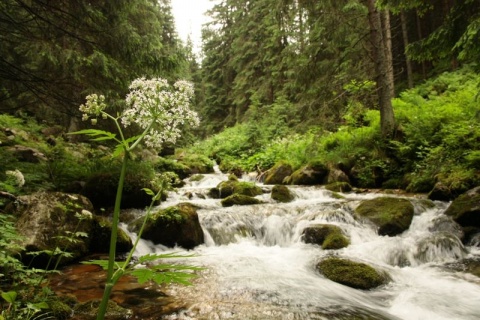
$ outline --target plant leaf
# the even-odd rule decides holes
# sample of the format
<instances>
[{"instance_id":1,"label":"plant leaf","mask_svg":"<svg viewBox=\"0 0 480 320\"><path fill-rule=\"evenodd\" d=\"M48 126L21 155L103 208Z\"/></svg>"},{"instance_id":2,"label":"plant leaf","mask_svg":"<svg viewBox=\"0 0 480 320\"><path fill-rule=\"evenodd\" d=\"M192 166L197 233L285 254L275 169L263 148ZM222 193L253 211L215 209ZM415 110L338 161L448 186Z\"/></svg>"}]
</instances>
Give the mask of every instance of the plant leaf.
<instances>
[{"instance_id":1,"label":"plant leaf","mask_svg":"<svg viewBox=\"0 0 480 320\"><path fill-rule=\"evenodd\" d=\"M10 291L6 292L2 292L1 295L2 298L9 303L12 304L14 303L17 297L17 292L13 291Z\"/></svg>"}]
</instances>

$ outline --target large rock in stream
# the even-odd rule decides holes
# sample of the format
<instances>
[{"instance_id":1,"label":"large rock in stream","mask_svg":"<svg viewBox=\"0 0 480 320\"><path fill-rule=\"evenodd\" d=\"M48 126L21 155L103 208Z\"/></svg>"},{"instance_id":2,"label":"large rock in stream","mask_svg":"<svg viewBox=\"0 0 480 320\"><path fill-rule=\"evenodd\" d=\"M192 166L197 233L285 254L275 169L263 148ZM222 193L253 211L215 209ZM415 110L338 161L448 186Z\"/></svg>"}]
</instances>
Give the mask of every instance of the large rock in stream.
<instances>
[{"instance_id":1,"label":"large rock in stream","mask_svg":"<svg viewBox=\"0 0 480 320\"><path fill-rule=\"evenodd\" d=\"M280 162L270 169L265 172L264 183L265 184L267 185L284 184L284 180L292 174L293 170L291 165L284 163Z\"/></svg>"},{"instance_id":2,"label":"large rock in stream","mask_svg":"<svg viewBox=\"0 0 480 320\"><path fill-rule=\"evenodd\" d=\"M464 193L454 200L452 202L446 210L445 215L452 217L454 221L455 221L463 227L471 227L480 228L480 186L479 186Z\"/></svg>"},{"instance_id":3,"label":"large rock in stream","mask_svg":"<svg viewBox=\"0 0 480 320\"><path fill-rule=\"evenodd\" d=\"M329 224L315 224L317 225L312 225L304 229L303 234L303 239L305 243L319 244L324 250L334 249L332 250L344 248L349 245L349 241L347 237L343 234L342 230L337 226Z\"/></svg>"},{"instance_id":4,"label":"large rock in stream","mask_svg":"<svg viewBox=\"0 0 480 320\"><path fill-rule=\"evenodd\" d=\"M25 262L36 267L45 267L50 259L47 251L54 252L56 248L70 253L71 255L62 257L59 263L64 264L88 255L91 240L89 236L94 228L93 207L91 203L87 198L80 195L55 192L40 192L35 194L18 197L17 205L12 205L7 208L7 212L14 213L18 218L16 222L17 231L22 237L21 245L25 247L24 258ZM37 253L34 255L28 255L28 253ZM71 241L72 237L76 241Z\"/></svg>"},{"instance_id":5,"label":"large rock in stream","mask_svg":"<svg viewBox=\"0 0 480 320\"><path fill-rule=\"evenodd\" d=\"M378 227L378 234L381 235L395 236L403 232L409 228L414 214L414 207L410 201L402 198L388 197L380 197L362 201L359 206L355 210L355 216L366 219Z\"/></svg>"},{"instance_id":6,"label":"large rock in stream","mask_svg":"<svg viewBox=\"0 0 480 320\"><path fill-rule=\"evenodd\" d=\"M234 194L246 195L244 196L254 197L263 193L263 190L258 186L251 182L239 181L235 175L231 174L227 181L223 181L218 184L215 188L210 189L209 194L212 198L219 198L223 199Z\"/></svg>"},{"instance_id":7,"label":"large rock in stream","mask_svg":"<svg viewBox=\"0 0 480 320\"><path fill-rule=\"evenodd\" d=\"M84 258L92 253L105 253L109 251L109 245L111 229L111 222L106 218L93 215L93 207L89 199L81 195L56 192L39 192L30 195L20 196L17 202L11 204L6 208L6 212L11 213L17 216L16 227L18 232L22 239L20 244L26 249L22 254L25 263L34 267L45 268L51 256L46 253L61 250L69 254L61 256L59 266L64 265ZM129 251L132 247L132 241L122 229L118 231L117 249L118 253ZM60 255L56 255L50 267L54 265Z\"/></svg>"},{"instance_id":8,"label":"large rock in stream","mask_svg":"<svg viewBox=\"0 0 480 320\"><path fill-rule=\"evenodd\" d=\"M161 244L169 247L180 246L186 249L191 249L199 245L204 243L204 234L200 224L197 212L195 206L189 203L181 203L158 211L152 214L147 220L142 236L143 239L149 240L156 244ZM133 231L138 232L143 222L143 217L134 222L132 226Z\"/></svg>"},{"instance_id":9,"label":"large rock in stream","mask_svg":"<svg viewBox=\"0 0 480 320\"><path fill-rule=\"evenodd\" d=\"M364 263L352 261L347 259L334 257L329 257L319 262L316 266L317 270L327 278L335 282L357 289L369 290L387 283L390 279L386 273L379 271L372 267Z\"/></svg>"},{"instance_id":10,"label":"large rock in stream","mask_svg":"<svg viewBox=\"0 0 480 320\"><path fill-rule=\"evenodd\" d=\"M464 243L469 245L480 246L480 186L466 192L455 199L452 202L446 210L444 214L452 219L462 227L464 235L463 240Z\"/></svg>"}]
</instances>

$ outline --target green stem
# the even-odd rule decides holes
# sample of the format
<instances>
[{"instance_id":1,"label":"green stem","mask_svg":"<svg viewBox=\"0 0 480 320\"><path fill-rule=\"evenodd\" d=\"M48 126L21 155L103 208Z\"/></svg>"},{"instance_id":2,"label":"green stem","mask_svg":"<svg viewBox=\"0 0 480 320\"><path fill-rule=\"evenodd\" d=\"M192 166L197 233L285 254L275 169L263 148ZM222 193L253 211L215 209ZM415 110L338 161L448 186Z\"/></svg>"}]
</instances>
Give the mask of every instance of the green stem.
<instances>
[{"instance_id":1,"label":"green stem","mask_svg":"<svg viewBox=\"0 0 480 320\"><path fill-rule=\"evenodd\" d=\"M107 279L104 293L102 299L97 316L97 320L103 320L106 310L109 298L114 284L113 280L115 280L113 276L114 274L114 267L116 255L116 245L118 233L118 229L119 219L123 189L128 159L128 150L125 150L119 181L117 188L117 190L112 221L112 227L110 240L109 257L107 273Z\"/></svg>"},{"instance_id":2,"label":"green stem","mask_svg":"<svg viewBox=\"0 0 480 320\"><path fill-rule=\"evenodd\" d=\"M132 249L131 249L127 258L124 265L126 267L129 263L132 258L140 239L144 229L149 216L156 201L156 200L160 195L163 189L162 187L161 190L153 197L145 215L142 225L137 235L137 237L134 244Z\"/></svg>"}]
</instances>

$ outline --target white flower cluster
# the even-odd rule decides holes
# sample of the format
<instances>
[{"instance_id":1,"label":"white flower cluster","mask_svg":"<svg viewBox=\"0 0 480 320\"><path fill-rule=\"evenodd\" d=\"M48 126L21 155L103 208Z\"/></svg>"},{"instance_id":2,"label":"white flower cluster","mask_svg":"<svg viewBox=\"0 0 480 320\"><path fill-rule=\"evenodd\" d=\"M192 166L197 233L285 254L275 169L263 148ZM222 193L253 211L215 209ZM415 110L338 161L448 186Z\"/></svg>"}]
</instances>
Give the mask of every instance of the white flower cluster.
<instances>
[{"instance_id":1,"label":"white flower cluster","mask_svg":"<svg viewBox=\"0 0 480 320\"><path fill-rule=\"evenodd\" d=\"M17 169L13 171L11 170L9 170L5 172L7 176L11 177L14 180L17 187L22 187L25 183L25 179L22 173Z\"/></svg>"},{"instance_id":2,"label":"white flower cluster","mask_svg":"<svg viewBox=\"0 0 480 320\"><path fill-rule=\"evenodd\" d=\"M106 108L105 99L104 95L91 94L86 97L86 103L81 105L78 109L83 113L82 118L83 122L84 121L88 120L90 115L92 115L95 117L91 121L94 126L97 122L96 116L97 117L102 114L103 119L107 117L102 111Z\"/></svg>"},{"instance_id":3,"label":"white flower cluster","mask_svg":"<svg viewBox=\"0 0 480 320\"><path fill-rule=\"evenodd\" d=\"M150 128L145 138L145 144L150 147L155 148L161 148L164 142L168 142L175 143L176 139L181 136L181 126L187 124L194 126L199 126L199 118L196 112L190 109L190 101L194 93L193 85L186 81L178 81L171 87L165 79L156 78L152 79L139 78L133 81L129 88L131 92L126 96L127 108L121 116L121 123L126 127L133 123L135 123L143 129Z\"/></svg>"}]
</instances>

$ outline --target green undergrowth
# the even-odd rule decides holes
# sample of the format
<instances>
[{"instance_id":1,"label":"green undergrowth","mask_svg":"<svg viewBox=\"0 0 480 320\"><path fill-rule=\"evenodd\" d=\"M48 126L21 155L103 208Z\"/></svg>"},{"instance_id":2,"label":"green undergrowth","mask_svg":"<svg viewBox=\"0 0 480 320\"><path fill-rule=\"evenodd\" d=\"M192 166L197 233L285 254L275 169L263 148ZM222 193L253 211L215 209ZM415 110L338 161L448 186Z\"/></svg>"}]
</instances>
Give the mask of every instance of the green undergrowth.
<instances>
[{"instance_id":1,"label":"green undergrowth","mask_svg":"<svg viewBox=\"0 0 480 320\"><path fill-rule=\"evenodd\" d=\"M428 192L438 181L449 188L462 191L480 183L480 97L480 76L467 67L453 72L445 73L400 94L393 102L397 125L394 140L384 141L380 134L380 116L378 111L370 109L356 102L347 108L342 125L334 132L313 128L302 133L296 133L286 128L279 130L283 135L272 134L269 124L276 119L256 120L254 134L249 123L239 124L195 145L192 149L218 161L222 170L264 171L281 161L289 163L295 169L313 161L317 161L355 173L354 185L362 187L402 188L412 192Z\"/></svg>"}]
</instances>

